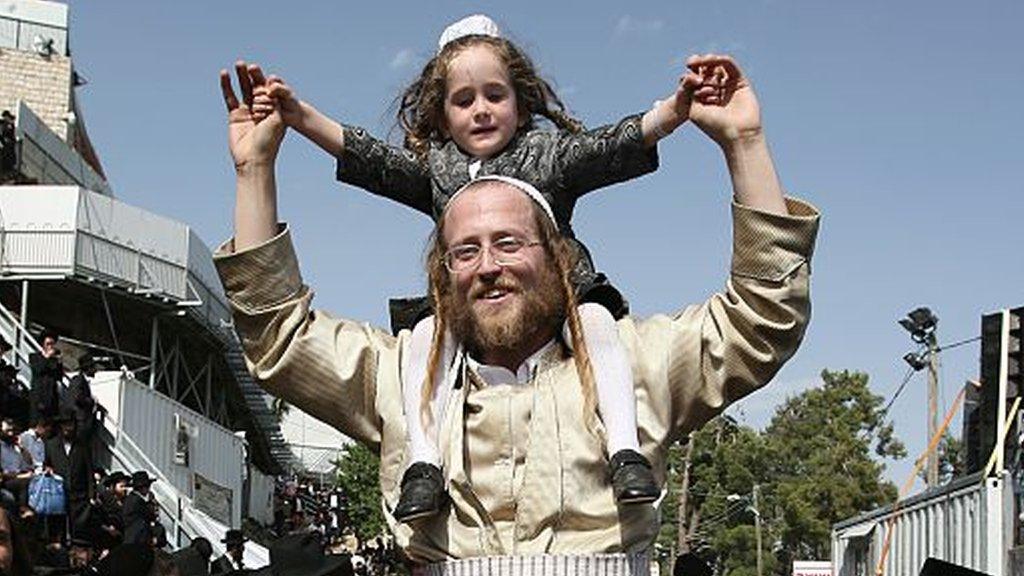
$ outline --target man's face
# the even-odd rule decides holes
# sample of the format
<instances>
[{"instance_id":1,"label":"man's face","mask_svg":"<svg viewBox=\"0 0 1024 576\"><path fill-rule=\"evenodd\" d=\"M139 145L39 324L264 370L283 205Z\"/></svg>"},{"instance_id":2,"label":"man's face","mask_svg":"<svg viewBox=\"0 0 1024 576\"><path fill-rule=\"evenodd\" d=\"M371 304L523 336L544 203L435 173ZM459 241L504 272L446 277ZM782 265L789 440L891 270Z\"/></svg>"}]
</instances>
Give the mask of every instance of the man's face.
<instances>
[{"instance_id":1,"label":"man's face","mask_svg":"<svg viewBox=\"0 0 1024 576\"><path fill-rule=\"evenodd\" d=\"M515 262L503 265L495 262L490 250L491 245L511 236L530 243L539 240L532 202L525 194L509 185L498 182L485 182L460 194L453 202L445 216L444 240L447 247L469 244L481 246L481 256L478 266L451 274L452 288L452 328L457 338L479 348L484 357L494 350L515 350L530 354L554 336L551 326L560 324L564 305L556 272L542 245L525 245L515 256Z\"/></svg>"},{"instance_id":2,"label":"man's face","mask_svg":"<svg viewBox=\"0 0 1024 576\"><path fill-rule=\"evenodd\" d=\"M60 427L62 438L66 440L70 440L74 438L75 432L75 422L72 420L65 420L60 423Z\"/></svg>"},{"instance_id":3,"label":"man's face","mask_svg":"<svg viewBox=\"0 0 1024 576\"><path fill-rule=\"evenodd\" d=\"M55 353L56 349L56 344L57 342L55 338L47 336L44 339L42 343L42 349L44 356L50 357Z\"/></svg>"},{"instance_id":4,"label":"man's face","mask_svg":"<svg viewBox=\"0 0 1024 576\"><path fill-rule=\"evenodd\" d=\"M73 546L70 551L69 558L71 567L76 568L81 568L86 567L92 562L92 550L90 547L78 546Z\"/></svg>"},{"instance_id":5,"label":"man's face","mask_svg":"<svg viewBox=\"0 0 1024 576\"><path fill-rule=\"evenodd\" d=\"M11 443L14 441L15 435L15 431L14 426L11 422L7 421L3 421L0 425L0 437L4 442Z\"/></svg>"},{"instance_id":6,"label":"man's face","mask_svg":"<svg viewBox=\"0 0 1024 576\"><path fill-rule=\"evenodd\" d=\"M120 499L122 499L126 496L128 492L129 484L127 479L123 479L118 481L114 484L112 489L114 494Z\"/></svg>"}]
</instances>

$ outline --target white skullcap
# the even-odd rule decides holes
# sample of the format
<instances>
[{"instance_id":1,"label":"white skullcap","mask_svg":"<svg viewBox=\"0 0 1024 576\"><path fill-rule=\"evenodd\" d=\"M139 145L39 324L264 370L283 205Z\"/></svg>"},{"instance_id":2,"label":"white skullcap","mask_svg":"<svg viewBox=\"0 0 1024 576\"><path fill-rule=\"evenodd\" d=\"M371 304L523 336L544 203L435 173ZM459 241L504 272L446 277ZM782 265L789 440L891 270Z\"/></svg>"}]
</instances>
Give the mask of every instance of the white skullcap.
<instances>
[{"instance_id":1,"label":"white skullcap","mask_svg":"<svg viewBox=\"0 0 1024 576\"><path fill-rule=\"evenodd\" d=\"M454 192L449 199L444 211L446 213L449 207L460 194L469 188L483 182L493 181L494 182L501 182L516 188L523 192L539 205L552 222L557 228L558 224L551 207L549 203L545 198L535 187L528 183L511 177L496 175L487 175L476 178L464 185Z\"/></svg>"},{"instance_id":2,"label":"white skullcap","mask_svg":"<svg viewBox=\"0 0 1024 576\"><path fill-rule=\"evenodd\" d=\"M466 17L448 26L441 35L438 42L438 54L442 51L446 45L462 37L478 35L498 38L502 38L500 30L495 22L485 15L478 14Z\"/></svg>"}]
</instances>

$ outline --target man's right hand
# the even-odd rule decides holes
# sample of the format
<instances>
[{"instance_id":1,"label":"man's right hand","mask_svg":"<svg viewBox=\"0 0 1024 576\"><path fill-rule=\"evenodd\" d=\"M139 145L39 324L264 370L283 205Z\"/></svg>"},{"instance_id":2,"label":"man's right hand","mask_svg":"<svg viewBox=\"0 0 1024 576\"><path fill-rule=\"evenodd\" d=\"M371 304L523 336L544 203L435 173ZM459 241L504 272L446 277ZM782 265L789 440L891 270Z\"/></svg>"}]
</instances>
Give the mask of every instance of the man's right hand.
<instances>
[{"instance_id":1,"label":"man's right hand","mask_svg":"<svg viewBox=\"0 0 1024 576\"><path fill-rule=\"evenodd\" d=\"M220 83L224 99L228 112L228 127L229 149L237 171L254 166L272 166L276 159L279 148L285 132L285 125L278 112L274 112L258 123L252 113L254 86L264 86L266 82L261 69L255 65L248 65L241 60L234 64L242 99L240 103L232 87L230 75L226 70L220 70Z\"/></svg>"}]
</instances>

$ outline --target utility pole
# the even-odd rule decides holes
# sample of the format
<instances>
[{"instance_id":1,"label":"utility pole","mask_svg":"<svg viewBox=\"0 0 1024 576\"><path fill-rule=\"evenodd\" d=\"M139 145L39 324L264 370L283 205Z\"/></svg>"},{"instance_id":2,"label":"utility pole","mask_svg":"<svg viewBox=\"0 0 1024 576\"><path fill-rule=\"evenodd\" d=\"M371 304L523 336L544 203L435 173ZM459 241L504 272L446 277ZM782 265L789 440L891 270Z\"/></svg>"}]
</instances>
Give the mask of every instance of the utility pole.
<instances>
[{"instance_id":1,"label":"utility pole","mask_svg":"<svg viewBox=\"0 0 1024 576\"><path fill-rule=\"evenodd\" d=\"M915 372L927 367L929 371L928 396L928 437L929 443L938 431L938 409L937 405L938 389L938 357L939 347L937 343L936 331L938 319L929 308L921 307L908 313L906 317L897 322L910 333L913 341L928 350L924 352L909 352L903 358ZM929 488L938 487L938 459L937 450L931 450L926 456L926 483Z\"/></svg>"},{"instance_id":2,"label":"utility pole","mask_svg":"<svg viewBox=\"0 0 1024 576\"><path fill-rule=\"evenodd\" d=\"M759 507L759 497L760 489L758 484L754 484L753 489L753 497L752 508L755 518L755 529L757 549L756 563L757 571L757 576L762 576L763 571L762 556L762 541L761 518Z\"/></svg>"},{"instance_id":3,"label":"utility pole","mask_svg":"<svg viewBox=\"0 0 1024 576\"><path fill-rule=\"evenodd\" d=\"M690 552L687 524L687 508L688 492L690 476L690 466L695 439L695 435L691 433L688 438L686 451L684 460L683 477L682 477L677 514L677 549L679 555Z\"/></svg>"},{"instance_id":4,"label":"utility pole","mask_svg":"<svg viewBox=\"0 0 1024 576\"><path fill-rule=\"evenodd\" d=\"M938 390L938 365L939 361L937 340L933 331L928 340L929 363L928 404L929 415L928 426L928 435L929 443L933 439L938 429L938 408L937 404ZM928 452L926 478L928 487L933 488L939 486L938 473L938 448Z\"/></svg>"}]
</instances>

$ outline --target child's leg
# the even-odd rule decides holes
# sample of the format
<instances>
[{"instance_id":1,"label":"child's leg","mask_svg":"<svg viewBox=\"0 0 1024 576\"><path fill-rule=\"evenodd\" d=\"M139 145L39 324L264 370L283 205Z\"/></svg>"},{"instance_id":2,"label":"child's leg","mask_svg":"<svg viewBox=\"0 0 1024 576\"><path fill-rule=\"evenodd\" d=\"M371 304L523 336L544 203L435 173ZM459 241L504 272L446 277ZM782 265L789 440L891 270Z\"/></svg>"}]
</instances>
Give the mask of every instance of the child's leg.
<instances>
[{"instance_id":1,"label":"child's leg","mask_svg":"<svg viewBox=\"0 0 1024 576\"><path fill-rule=\"evenodd\" d=\"M436 442L436 434L424 429L424 423L421 417L422 392L429 359L434 330L434 317L429 317L417 323L410 338L408 352L403 360L402 372L403 384L402 390L409 446L409 465L403 475L399 500L393 512L394 517L401 522L410 522L418 518L435 514L440 510L444 497L444 486L440 460ZM448 396L447 375L454 353L454 347L450 335L446 334L443 341L440 361L433 381L437 384L430 408L432 416L431 430L437 430Z\"/></svg>"},{"instance_id":2,"label":"child's leg","mask_svg":"<svg viewBox=\"0 0 1024 576\"><path fill-rule=\"evenodd\" d=\"M434 333L434 317L430 316L417 323L412 332L409 345L409 349L404 362L402 374L403 382L402 390L410 454L409 463L423 462L439 466L440 460L435 442L430 439L424 429L421 413L422 392ZM449 350L443 350L434 381L439 387L434 391L439 394L443 392L451 355ZM437 419L439 415L435 413L433 425L438 426Z\"/></svg>"},{"instance_id":3,"label":"child's leg","mask_svg":"<svg viewBox=\"0 0 1024 576\"><path fill-rule=\"evenodd\" d=\"M639 451L634 384L627 354L620 340L614 319L608 310L596 303L583 303L578 309L582 326L583 338L589 352L594 375L599 410L607 432L607 445L613 492L618 503L630 505L654 502L660 495L660 489L654 478L650 463Z\"/></svg>"},{"instance_id":4,"label":"child's leg","mask_svg":"<svg viewBox=\"0 0 1024 576\"><path fill-rule=\"evenodd\" d=\"M636 418L636 404L633 379L626 351L619 338L615 320L607 309L597 303L582 303L578 308L585 343L589 353L594 375L599 410L607 432L608 442L607 449L610 456L624 449L639 451Z\"/></svg>"}]
</instances>

